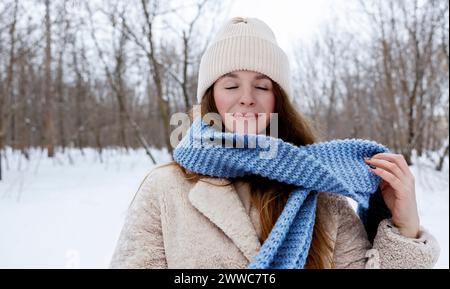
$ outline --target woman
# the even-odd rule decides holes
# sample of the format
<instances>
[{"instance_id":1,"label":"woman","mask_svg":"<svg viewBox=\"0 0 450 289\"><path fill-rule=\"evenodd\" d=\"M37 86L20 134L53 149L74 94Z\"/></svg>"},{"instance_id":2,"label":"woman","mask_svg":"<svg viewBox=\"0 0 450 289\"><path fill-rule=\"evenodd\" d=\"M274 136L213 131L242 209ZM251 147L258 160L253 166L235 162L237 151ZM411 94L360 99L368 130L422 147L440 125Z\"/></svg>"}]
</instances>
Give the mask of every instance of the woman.
<instances>
[{"instance_id":1,"label":"woman","mask_svg":"<svg viewBox=\"0 0 450 289\"><path fill-rule=\"evenodd\" d=\"M111 263L111 268L246 268L260 251L283 211L291 193L295 189L294 185L255 174L228 178L203 175L175 162L156 167L143 181L131 205ZM200 65L197 97L201 107L201 116L215 112L223 119L223 131L241 134L256 134L273 133L271 123L273 113L277 114L277 137L281 140L299 147L316 143L314 133L307 122L292 106L292 88L290 83L289 64L285 54L277 44L274 34L266 24L258 19L235 17L225 24L203 56ZM318 193L314 210L314 220L306 261L299 267L306 268L432 268L440 254L436 239L420 226L414 188L414 178L402 156L389 153L378 153L366 162L373 174L381 178L380 189L385 203L392 216L381 221L371 239L361 221L344 196L324 192Z\"/></svg>"}]
</instances>

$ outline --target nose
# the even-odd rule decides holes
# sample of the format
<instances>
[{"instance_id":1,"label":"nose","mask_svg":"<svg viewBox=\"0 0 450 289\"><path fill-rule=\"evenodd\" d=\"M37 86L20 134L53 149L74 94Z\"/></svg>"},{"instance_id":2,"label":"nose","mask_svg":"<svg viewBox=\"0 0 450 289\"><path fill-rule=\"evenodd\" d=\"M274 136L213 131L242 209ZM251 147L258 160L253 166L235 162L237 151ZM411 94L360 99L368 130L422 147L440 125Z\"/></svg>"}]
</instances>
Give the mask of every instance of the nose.
<instances>
[{"instance_id":1,"label":"nose","mask_svg":"<svg viewBox=\"0 0 450 289\"><path fill-rule=\"evenodd\" d=\"M247 90L245 91L244 91L239 100L239 104L242 106L253 106L255 105L255 101L254 96L253 96L251 91Z\"/></svg>"}]
</instances>

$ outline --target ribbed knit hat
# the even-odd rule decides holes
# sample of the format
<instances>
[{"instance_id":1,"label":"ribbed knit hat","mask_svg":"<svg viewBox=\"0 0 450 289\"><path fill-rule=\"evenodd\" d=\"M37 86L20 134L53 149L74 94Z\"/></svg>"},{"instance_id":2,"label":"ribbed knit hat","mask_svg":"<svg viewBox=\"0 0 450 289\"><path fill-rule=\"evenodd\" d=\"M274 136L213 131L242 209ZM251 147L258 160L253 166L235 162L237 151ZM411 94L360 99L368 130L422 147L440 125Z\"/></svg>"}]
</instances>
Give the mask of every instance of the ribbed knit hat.
<instances>
[{"instance_id":1,"label":"ribbed knit hat","mask_svg":"<svg viewBox=\"0 0 450 289\"><path fill-rule=\"evenodd\" d=\"M207 89L219 78L227 73L238 70L248 70L261 73L269 77L279 85L287 95L290 101L294 100L291 83L291 73L288 58L284 51L278 45L274 33L267 24L260 20L255 18L250 18L234 17L225 23L202 56L200 64L197 93L197 99L199 104Z\"/></svg>"}]
</instances>

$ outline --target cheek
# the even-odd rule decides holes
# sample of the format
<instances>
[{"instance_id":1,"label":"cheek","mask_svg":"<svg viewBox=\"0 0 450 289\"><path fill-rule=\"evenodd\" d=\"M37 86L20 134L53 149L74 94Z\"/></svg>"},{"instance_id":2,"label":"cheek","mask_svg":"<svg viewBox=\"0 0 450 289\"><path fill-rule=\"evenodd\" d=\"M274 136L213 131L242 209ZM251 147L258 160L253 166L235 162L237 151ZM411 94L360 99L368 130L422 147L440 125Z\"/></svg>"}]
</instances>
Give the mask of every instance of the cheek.
<instances>
[{"instance_id":1,"label":"cheek","mask_svg":"<svg viewBox=\"0 0 450 289\"><path fill-rule=\"evenodd\" d=\"M267 128L269 124L271 119L271 115L270 114L275 112L276 101L275 96L271 93L262 98L259 104L259 105L261 109L260 110L264 111L265 115L265 120L264 127L263 127L258 131L260 132L265 128Z\"/></svg>"},{"instance_id":2,"label":"cheek","mask_svg":"<svg viewBox=\"0 0 450 289\"><path fill-rule=\"evenodd\" d=\"M218 91L214 90L214 100L218 111L221 116L224 117L225 113L229 111L232 107L234 102L232 96L228 95L222 91Z\"/></svg>"},{"instance_id":3,"label":"cheek","mask_svg":"<svg viewBox=\"0 0 450 289\"><path fill-rule=\"evenodd\" d=\"M267 95L260 103L265 113L274 113L275 111L275 107L276 103L274 94L272 93L271 93Z\"/></svg>"}]
</instances>

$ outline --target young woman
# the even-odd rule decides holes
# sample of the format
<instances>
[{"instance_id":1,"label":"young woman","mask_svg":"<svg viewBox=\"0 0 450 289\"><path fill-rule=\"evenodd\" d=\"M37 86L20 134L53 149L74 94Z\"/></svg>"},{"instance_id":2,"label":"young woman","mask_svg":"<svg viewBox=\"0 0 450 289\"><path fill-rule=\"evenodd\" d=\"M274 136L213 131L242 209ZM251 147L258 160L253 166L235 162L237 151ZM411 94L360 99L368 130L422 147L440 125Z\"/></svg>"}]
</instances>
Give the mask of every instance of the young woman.
<instances>
[{"instance_id":1,"label":"young woman","mask_svg":"<svg viewBox=\"0 0 450 289\"><path fill-rule=\"evenodd\" d=\"M240 177L213 177L194 172L175 162L157 166L143 181L131 205L111 263L111 268L246 268L264 244L281 214L295 186L255 174L250 174ZM287 56L277 44L274 34L266 24L258 19L236 17L225 24L203 56L200 65L197 97L201 107L201 116L215 112L223 119L223 131L242 134L262 134L269 127L272 112L278 114L278 138L299 147L315 143L316 139L313 131L308 123L292 105L292 91ZM439 247L435 238L420 226L414 187L414 178L402 155L379 153L366 162L373 174L381 178L380 188L384 201L392 216L381 221L371 240L361 221L344 196L325 192L318 193L312 237L303 268L432 268L439 255Z\"/></svg>"}]
</instances>

